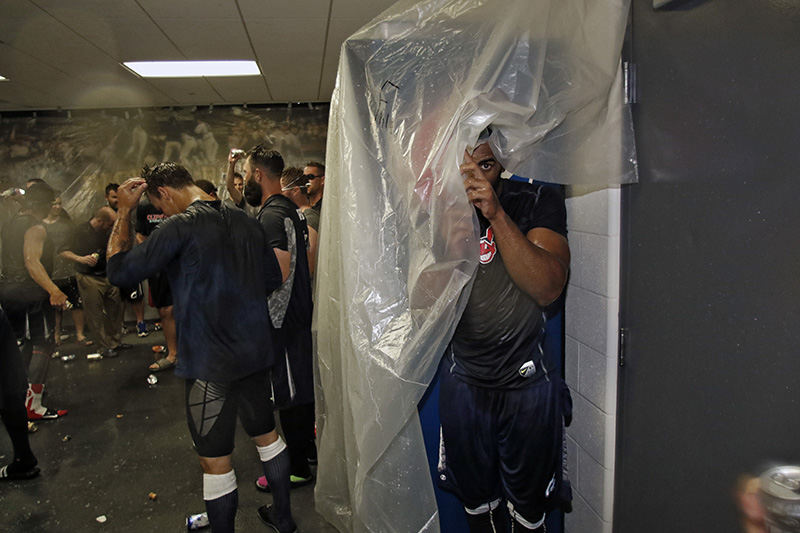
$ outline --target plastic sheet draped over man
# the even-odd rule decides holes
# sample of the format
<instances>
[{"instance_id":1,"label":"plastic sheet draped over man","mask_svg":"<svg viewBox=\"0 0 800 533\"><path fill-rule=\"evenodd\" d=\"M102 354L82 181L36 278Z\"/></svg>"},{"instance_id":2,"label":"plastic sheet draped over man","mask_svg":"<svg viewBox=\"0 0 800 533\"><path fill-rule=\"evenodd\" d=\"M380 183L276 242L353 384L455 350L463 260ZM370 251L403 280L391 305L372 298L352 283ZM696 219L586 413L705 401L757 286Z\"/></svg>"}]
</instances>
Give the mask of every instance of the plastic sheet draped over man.
<instances>
[{"instance_id":1,"label":"plastic sheet draped over man","mask_svg":"<svg viewBox=\"0 0 800 533\"><path fill-rule=\"evenodd\" d=\"M331 108L315 314L320 374L318 392L320 465L316 490L317 509L342 531L439 531L438 517L416 407L430 383L467 300L478 259L477 219L467 200L459 167L466 147L474 146L481 132L492 124L490 143L501 165L517 175L561 183L621 183L636 180L630 120L623 103L618 64L629 2L594 0L432 0L421 2L399 2L344 42Z\"/></svg>"}]
</instances>

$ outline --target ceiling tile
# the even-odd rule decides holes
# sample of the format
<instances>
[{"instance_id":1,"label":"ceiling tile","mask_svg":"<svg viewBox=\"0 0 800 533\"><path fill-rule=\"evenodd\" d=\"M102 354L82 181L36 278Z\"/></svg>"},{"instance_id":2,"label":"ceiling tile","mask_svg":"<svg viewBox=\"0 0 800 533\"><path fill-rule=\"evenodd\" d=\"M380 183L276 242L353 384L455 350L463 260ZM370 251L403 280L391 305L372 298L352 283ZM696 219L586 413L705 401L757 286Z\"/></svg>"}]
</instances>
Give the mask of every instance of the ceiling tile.
<instances>
[{"instance_id":1,"label":"ceiling tile","mask_svg":"<svg viewBox=\"0 0 800 533\"><path fill-rule=\"evenodd\" d=\"M169 37L177 46L187 59L194 60L232 59L254 59L252 51L240 19L196 19L190 20L170 18L159 20L159 24Z\"/></svg>"},{"instance_id":2,"label":"ceiling tile","mask_svg":"<svg viewBox=\"0 0 800 533\"><path fill-rule=\"evenodd\" d=\"M262 77L249 77L223 78L209 78L208 81L223 97L223 102L232 104L253 103L269 103L273 100L270 97Z\"/></svg>"},{"instance_id":3,"label":"ceiling tile","mask_svg":"<svg viewBox=\"0 0 800 533\"><path fill-rule=\"evenodd\" d=\"M328 42L322 72L322 80L318 97L321 101L330 100L335 84L336 74L338 69L341 47L344 41L359 29L366 22L362 19L336 19L331 21L328 37Z\"/></svg>"},{"instance_id":4,"label":"ceiling tile","mask_svg":"<svg viewBox=\"0 0 800 533\"><path fill-rule=\"evenodd\" d=\"M154 19L159 20L165 18L180 18L185 20L239 18L238 11L234 0L161 0L136 0Z\"/></svg>"},{"instance_id":5,"label":"ceiling tile","mask_svg":"<svg viewBox=\"0 0 800 533\"><path fill-rule=\"evenodd\" d=\"M381 13L396 2L396 0L371 0L368 4L361 0L333 0L333 4L331 18L345 18L352 19L359 18L367 22Z\"/></svg>"},{"instance_id":6,"label":"ceiling tile","mask_svg":"<svg viewBox=\"0 0 800 533\"><path fill-rule=\"evenodd\" d=\"M262 20L267 18L284 19L328 18L329 0L269 0L269 3L262 0L239 0L239 5L243 15L248 24L251 19L258 19Z\"/></svg>"},{"instance_id":7,"label":"ceiling tile","mask_svg":"<svg viewBox=\"0 0 800 533\"><path fill-rule=\"evenodd\" d=\"M157 79L153 78L148 80L151 85L180 103L204 104L219 103L222 97L203 79L188 78L180 79Z\"/></svg>"}]
</instances>

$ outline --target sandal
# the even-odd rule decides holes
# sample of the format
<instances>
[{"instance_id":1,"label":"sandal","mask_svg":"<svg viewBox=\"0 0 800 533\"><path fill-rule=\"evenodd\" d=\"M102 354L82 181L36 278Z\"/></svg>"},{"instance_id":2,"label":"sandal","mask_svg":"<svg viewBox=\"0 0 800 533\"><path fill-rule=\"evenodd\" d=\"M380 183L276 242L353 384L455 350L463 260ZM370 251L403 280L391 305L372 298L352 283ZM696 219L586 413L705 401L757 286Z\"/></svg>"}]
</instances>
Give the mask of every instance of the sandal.
<instances>
[{"instance_id":1,"label":"sandal","mask_svg":"<svg viewBox=\"0 0 800 533\"><path fill-rule=\"evenodd\" d=\"M176 363L170 360L166 357L162 357L149 366L148 369L153 372L159 372L174 367Z\"/></svg>"},{"instance_id":2,"label":"sandal","mask_svg":"<svg viewBox=\"0 0 800 533\"><path fill-rule=\"evenodd\" d=\"M89 347L94 345L94 342L89 339L85 337L83 338L85 339L77 340L77 343L85 347Z\"/></svg>"}]
</instances>

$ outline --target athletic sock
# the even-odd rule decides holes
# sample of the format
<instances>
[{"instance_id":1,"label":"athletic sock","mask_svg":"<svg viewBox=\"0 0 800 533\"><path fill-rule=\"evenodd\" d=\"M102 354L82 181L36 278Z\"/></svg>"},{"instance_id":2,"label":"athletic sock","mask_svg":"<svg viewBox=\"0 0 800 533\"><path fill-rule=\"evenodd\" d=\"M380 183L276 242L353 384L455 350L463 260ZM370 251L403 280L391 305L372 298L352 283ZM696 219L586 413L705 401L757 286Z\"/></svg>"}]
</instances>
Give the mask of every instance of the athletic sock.
<instances>
[{"instance_id":1,"label":"athletic sock","mask_svg":"<svg viewBox=\"0 0 800 533\"><path fill-rule=\"evenodd\" d=\"M235 529L235 520L238 504L238 492L235 473L232 469L227 473L218 475L212 474L204 474L203 483L205 506L213 533L233 533Z\"/></svg>"},{"instance_id":2,"label":"athletic sock","mask_svg":"<svg viewBox=\"0 0 800 533\"><path fill-rule=\"evenodd\" d=\"M42 405L42 400L44 385L40 383L33 383L28 386L25 405L27 407L29 419L35 417L34 415L39 415L39 418L46 413L47 408Z\"/></svg>"},{"instance_id":3,"label":"athletic sock","mask_svg":"<svg viewBox=\"0 0 800 533\"><path fill-rule=\"evenodd\" d=\"M263 470L273 496L273 509L275 518L279 521L278 527L282 531L293 531L296 527L291 515L290 500L290 464L289 453L283 440L279 437L277 441L267 446L257 448L262 464Z\"/></svg>"}]
</instances>

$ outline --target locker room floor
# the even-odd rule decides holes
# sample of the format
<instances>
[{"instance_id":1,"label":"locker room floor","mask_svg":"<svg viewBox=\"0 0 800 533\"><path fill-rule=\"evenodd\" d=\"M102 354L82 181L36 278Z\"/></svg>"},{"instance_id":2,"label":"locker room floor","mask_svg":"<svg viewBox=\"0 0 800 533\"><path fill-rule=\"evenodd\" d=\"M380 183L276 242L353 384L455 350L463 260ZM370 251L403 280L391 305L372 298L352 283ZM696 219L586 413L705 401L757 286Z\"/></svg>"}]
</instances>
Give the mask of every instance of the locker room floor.
<instances>
[{"instance_id":1,"label":"locker room floor","mask_svg":"<svg viewBox=\"0 0 800 533\"><path fill-rule=\"evenodd\" d=\"M202 496L202 473L186 427L183 380L173 375L172 370L156 373L158 383L152 386L147 383L147 366L153 359L152 345L163 343L163 333L155 332L144 339L128 334L123 340L134 347L120 352L119 358L90 361L84 356L94 350L67 341L61 348L61 354L76 354L72 362L52 359L44 402L48 407L69 409L69 414L61 419L37 423L39 430L30 435L31 446L38 458L42 474L32 481L0 483L0 532L31 532L112 531L116 532L185 531L185 516L204 511ZM271 502L271 495L257 491L253 483L261 473L256 451L244 432L238 428L234 461L239 489L239 509L236 522L238 532L272 531L255 514L259 505ZM300 532L336 532L314 509L314 486L310 485L291 491L293 513ZM0 430L0 465L11 461L12 452L7 433ZM157 495L155 501L149 498L150 492Z\"/></svg>"}]
</instances>

